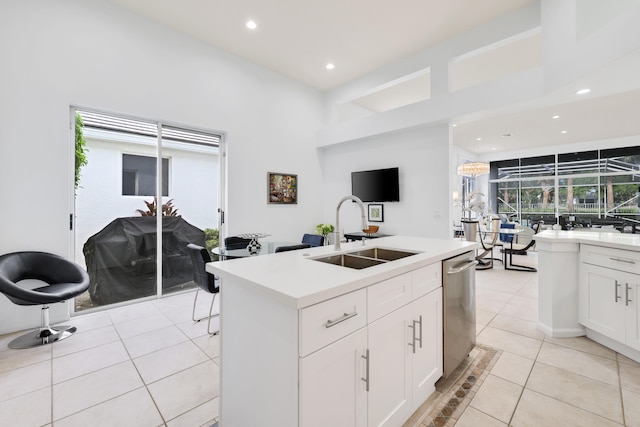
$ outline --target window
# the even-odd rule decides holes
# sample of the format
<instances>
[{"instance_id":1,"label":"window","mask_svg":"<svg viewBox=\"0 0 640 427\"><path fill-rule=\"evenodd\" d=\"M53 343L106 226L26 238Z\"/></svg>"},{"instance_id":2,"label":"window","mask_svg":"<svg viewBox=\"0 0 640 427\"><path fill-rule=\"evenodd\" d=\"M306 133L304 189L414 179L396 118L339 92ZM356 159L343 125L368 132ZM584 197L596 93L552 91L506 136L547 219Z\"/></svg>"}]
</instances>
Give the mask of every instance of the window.
<instances>
[{"instance_id":1,"label":"window","mask_svg":"<svg viewBox=\"0 0 640 427\"><path fill-rule=\"evenodd\" d=\"M567 153L546 156L506 160L491 162L490 188L492 205L497 207L497 213L511 214L522 220L579 213L586 218L602 218L613 217L622 218L629 222L640 223L640 146Z\"/></svg>"},{"instance_id":2,"label":"window","mask_svg":"<svg viewBox=\"0 0 640 427\"><path fill-rule=\"evenodd\" d=\"M156 192L156 158L147 156L124 154L122 156L122 195L141 196L155 196ZM168 196L168 179L169 159L163 157L162 174L162 196Z\"/></svg>"}]
</instances>

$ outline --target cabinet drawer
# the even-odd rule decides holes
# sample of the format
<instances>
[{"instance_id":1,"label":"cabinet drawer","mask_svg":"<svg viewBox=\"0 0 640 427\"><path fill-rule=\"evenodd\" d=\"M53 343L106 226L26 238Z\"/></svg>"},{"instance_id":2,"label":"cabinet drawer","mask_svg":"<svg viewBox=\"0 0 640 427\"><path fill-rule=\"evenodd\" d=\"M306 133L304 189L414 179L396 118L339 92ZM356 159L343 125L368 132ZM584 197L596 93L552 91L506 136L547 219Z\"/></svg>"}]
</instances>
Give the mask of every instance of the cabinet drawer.
<instances>
[{"instance_id":1,"label":"cabinet drawer","mask_svg":"<svg viewBox=\"0 0 640 427\"><path fill-rule=\"evenodd\" d=\"M303 357L367 325L366 306L366 288L302 309L299 313L299 354Z\"/></svg>"},{"instance_id":2,"label":"cabinet drawer","mask_svg":"<svg viewBox=\"0 0 640 427\"><path fill-rule=\"evenodd\" d=\"M582 244L580 248L580 258L581 262L632 273L640 274L640 252L629 251L625 250Z\"/></svg>"},{"instance_id":3,"label":"cabinet drawer","mask_svg":"<svg viewBox=\"0 0 640 427\"><path fill-rule=\"evenodd\" d=\"M412 271L412 298L416 299L442 286L442 264L439 262Z\"/></svg>"},{"instance_id":4,"label":"cabinet drawer","mask_svg":"<svg viewBox=\"0 0 640 427\"><path fill-rule=\"evenodd\" d=\"M370 323L412 301L412 291L411 287L412 281L412 271L376 284L367 288L367 311L369 324Z\"/></svg>"}]
</instances>

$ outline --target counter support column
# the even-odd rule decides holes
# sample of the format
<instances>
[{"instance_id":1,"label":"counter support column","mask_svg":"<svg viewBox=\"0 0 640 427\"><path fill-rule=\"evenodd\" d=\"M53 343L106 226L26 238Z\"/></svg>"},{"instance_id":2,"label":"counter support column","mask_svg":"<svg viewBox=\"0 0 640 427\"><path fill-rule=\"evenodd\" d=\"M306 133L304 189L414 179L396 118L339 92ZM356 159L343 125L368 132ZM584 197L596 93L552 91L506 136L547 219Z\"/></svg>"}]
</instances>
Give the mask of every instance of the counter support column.
<instances>
[{"instance_id":1,"label":"counter support column","mask_svg":"<svg viewBox=\"0 0 640 427\"><path fill-rule=\"evenodd\" d=\"M580 244L575 242L559 242L537 241L536 245L539 260L538 277L538 329L551 337L568 337L583 336L587 333L583 326L578 323L578 292L580 259L579 258Z\"/></svg>"}]
</instances>

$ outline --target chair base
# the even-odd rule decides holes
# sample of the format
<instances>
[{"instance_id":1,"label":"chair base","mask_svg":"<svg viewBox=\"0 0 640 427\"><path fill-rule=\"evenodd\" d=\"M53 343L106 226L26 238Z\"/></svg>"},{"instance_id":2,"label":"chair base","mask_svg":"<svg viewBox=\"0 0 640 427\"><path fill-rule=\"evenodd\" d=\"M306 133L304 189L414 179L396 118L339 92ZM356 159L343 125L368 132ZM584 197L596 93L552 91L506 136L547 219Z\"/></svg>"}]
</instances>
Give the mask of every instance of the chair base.
<instances>
[{"instance_id":1,"label":"chair base","mask_svg":"<svg viewBox=\"0 0 640 427\"><path fill-rule=\"evenodd\" d=\"M195 295L193 308L192 315L192 319L196 324L205 319L208 319L207 332L211 335L218 335L220 332L220 330L214 331L213 332L210 330L211 322L211 318L219 315L219 313L213 313L213 308L215 300L217 294L215 292L213 295L208 317L204 317L196 319L195 314L196 307L198 294L200 289L197 289Z\"/></svg>"},{"instance_id":2,"label":"chair base","mask_svg":"<svg viewBox=\"0 0 640 427\"><path fill-rule=\"evenodd\" d=\"M56 326L56 328L48 327L36 330L33 330L11 341L8 345L9 348L16 349L23 349L32 348L53 343L69 337L75 333L77 329L75 326Z\"/></svg>"}]
</instances>

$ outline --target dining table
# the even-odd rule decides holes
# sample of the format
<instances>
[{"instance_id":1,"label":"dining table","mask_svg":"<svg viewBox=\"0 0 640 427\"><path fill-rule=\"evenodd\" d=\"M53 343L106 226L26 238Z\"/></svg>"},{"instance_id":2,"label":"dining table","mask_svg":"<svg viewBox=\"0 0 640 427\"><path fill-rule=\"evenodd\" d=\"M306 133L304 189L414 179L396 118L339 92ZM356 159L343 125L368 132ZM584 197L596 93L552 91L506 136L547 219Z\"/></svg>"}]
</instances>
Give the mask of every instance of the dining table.
<instances>
[{"instance_id":1,"label":"dining table","mask_svg":"<svg viewBox=\"0 0 640 427\"><path fill-rule=\"evenodd\" d=\"M261 247L256 252L252 253L246 248L238 248L228 249L224 247L215 247L212 249L212 253L219 256L222 259L227 260L237 258L251 257L275 253L276 248L283 246L297 245L301 242L265 241L260 242Z\"/></svg>"}]
</instances>

